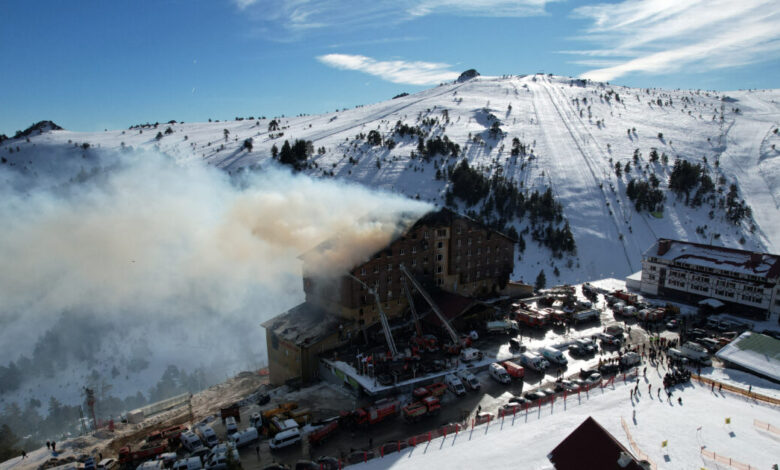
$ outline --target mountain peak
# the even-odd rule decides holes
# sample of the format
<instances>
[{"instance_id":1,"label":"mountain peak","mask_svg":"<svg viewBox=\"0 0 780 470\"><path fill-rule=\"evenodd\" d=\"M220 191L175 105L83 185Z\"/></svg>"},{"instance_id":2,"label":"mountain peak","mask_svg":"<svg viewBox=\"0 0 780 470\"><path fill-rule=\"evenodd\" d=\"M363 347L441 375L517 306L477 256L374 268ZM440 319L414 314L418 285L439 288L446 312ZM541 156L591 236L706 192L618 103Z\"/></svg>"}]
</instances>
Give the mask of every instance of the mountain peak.
<instances>
[{"instance_id":1,"label":"mountain peak","mask_svg":"<svg viewBox=\"0 0 780 470\"><path fill-rule=\"evenodd\" d=\"M475 69L470 69L465 71L460 75L456 81L460 83L470 80L477 77L478 76L480 76L479 72Z\"/></svg>"}]
</instances>

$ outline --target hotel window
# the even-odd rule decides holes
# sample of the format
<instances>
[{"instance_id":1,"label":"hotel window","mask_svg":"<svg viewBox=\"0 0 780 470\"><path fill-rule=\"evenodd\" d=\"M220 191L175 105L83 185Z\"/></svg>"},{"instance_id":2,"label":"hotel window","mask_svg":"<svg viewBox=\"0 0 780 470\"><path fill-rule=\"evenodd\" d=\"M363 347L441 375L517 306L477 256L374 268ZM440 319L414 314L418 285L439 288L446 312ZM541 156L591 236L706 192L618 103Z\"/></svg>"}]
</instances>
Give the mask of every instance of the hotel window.
<instances>
[{"instance_id":1,"label":"hotel window","mask_svg":"<svg viewBox=\"0 0 780 470\"><path fill-rule=\"evenodd\" d=\"M403 256L404 254L405 256L405 250L402 246L399 251L399 254Z\"/></svg>"},{"instance_id":2,"label":"hotel window","mask_svg":"<svg viewBox=\"0 0 780 470\"><path fill-rule=\"evenodd\" d=\"M437 261L442 261L443 257L443 255L441 254L437 254Z\"/></svg>"},{"instance_id":3,"label":"hotel window","mask_svg":"<svg viewBox=\"0 0 780 470\"><path fill-rule=\"evenodd\" d=\"M427 264L428 262L428 257L426 256L424 257L423 258L423 264Z\"/></svg>"},{"instance_id":4,"label":"hotel window","mask_svg":"<svg viewBox=\"0 0 780 470\"><path fill-rule=\"evenodd\" d=\"M375 264L374 267L374 272L376 275L379 271L378 265Z\"/></svg>"},{"instance_id":5,"label":"hotel window","mask_svg":"<svg viewBox=\"0 0 780 470\"><path fill-rule=\"evenodd\" d=\"M462 245L462 241L463 240L459 239L457 241L457 247L461 247Z\"/></svg>"},{"instance_id":6,"label":"hotel window","mask_svg":"<svg viewBox=\"0 0 780 470\"><path fill-rule=\"evenodd\" d=\"M442 271L442 266L440 265L438 266L437 267L437 273L441 273Z\"/></svg>"},{"instance_id":7,"label":"hotel window","mask_svg":"<svg viewBox=\"0 0 780 470\"><path fill-rule=\"evenodd\" d=\"M418 259L414 258L412 260L412 266L416 266L417 264L417 260Z\"/></svg>"},{"instance_id":8,"label":"hotel window","mask_svg":"<svg viewBox=\"0 0 780 470\"><path fill-rule=\"evenodd\" d=\"M412 254L416 254L417 250L416 246L413 246L412 249Z\"/></svg>"},{"instance_id":9,"label":"hotel window","mask_svg":"<svg viewBox=\"0 0 780 470\"><path fill-rule=\"evenodd\" d=\"M394 266L392 264L388 264L387 266L387 270L390 271L392 270L392 266Z\"/></svg>"},{"instance_id":10,"label":"hotel window","mask_svg":"<svg viewBox=\"0 0 780 470\"><path fill-rule=\"evenodd\" d=\"M437 246L439 249L443 248L443 243L444 242L440 241L438 243L437 241Z\"/></svg>"},{"instance_id":11,"label":"hotel window","mask_svg":"<svg viewBox=\"0 0 780 470\"><path fill-rule=\"evenodd\" d=\"M428 231L425 231L424 234L424 238L427 239L429 238L429 234Z\"/></svg>"},{"instance_id":12,"label":"hotel window","mask_svg":"<svg viewBox=\"0 0 780 470\"><path fill-rule=\"evenodd\" d=\"M361 276L365 276L366 274L366 270L364 266L362 269L361 267Z\"/></svg>"}]
</instances>

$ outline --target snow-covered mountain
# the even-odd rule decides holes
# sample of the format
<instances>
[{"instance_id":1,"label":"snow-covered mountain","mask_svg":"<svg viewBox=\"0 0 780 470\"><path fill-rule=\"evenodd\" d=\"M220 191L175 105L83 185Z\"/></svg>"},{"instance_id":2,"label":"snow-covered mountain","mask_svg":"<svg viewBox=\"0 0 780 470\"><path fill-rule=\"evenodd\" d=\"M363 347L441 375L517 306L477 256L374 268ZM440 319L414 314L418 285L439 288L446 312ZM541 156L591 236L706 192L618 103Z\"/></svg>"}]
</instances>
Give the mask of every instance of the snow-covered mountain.
<instances>
[{"instance_id":1,"label":"snow-covered mountain","mask_svg":"<svg viewBox=\"0 0 780 470\"><path fill-rule=\"evenodd\" d=\"M776 148L780 118L780 90L714 92L681 90L635 89L556 76L531 75L527 76L478 77L375 104L314 116L284 117L247 117L241 120L200 123L171 123L94 133L77 133L60 129L2 143L0 153L20 171L43 173L62 171L61 160L46 159L43 149L66 148L75 156L84 154L81 144L107 149L152 147L177 159L201 159L230 173L270 164L274 144L280 150L285 140L310 140L314 150L303 172L314 176L340 178L444 205L448 185L446 173L437 180L437 168L450 169L463 158L487 176L499 174L516 183L521 192L552 188L574 235L578 252L550 262L550 252L525 237L528 248L516 264L515 275L531 281L541 268L547 268L548 282L572 282L608 276L622 276L640 269L641 254L659 236L776 252L780 242L780 151ZM715 184L713 202L692 208L666 188L676 158L702 165ZM646 180L655 173L666 199L660 219L647 211L637 212L625 192L629 179ZM426 161L418 153L418 135L399 135L397 123L422 129L425 141L439 135L460 146L459 157L435 155ZM739 197L753 213L736 224L726 221L717 200L727 195L731 182L736 184ZM512 142L516 137L525 147L525 155L512 156ZM518 217L512 221L520 234L529 222ZM368 134L377 130L383 144L371 145ZM635 167L617 177L614 165ZM490 133L493 122L498 122L500 133ZM552 264L560 270L560 277L551 276ZM459 211L469 210L456 198ZM246 139L251 139L251 152L244 147ZM654 148L659 160L649 161ZM11 154L7 150L19 146L19 152ZM478 214L485 199L474 208Z\"/></svg>"},{"instance_id":2,"label":"snow-covered mountain","mask_svg":"<svg viewBox=\"0 0 780 470\"><path fill-rule=\"evenodd\" d=\"M472 78L378 103L320 115L291 117L249 116L221 122L144 124L121 130L86 133L67 131L47 121L9 139L0 138L0 183L15 195L0 202L3 211L17 214L27 192L34 198L36 186L46 185L56 194L74 195L71 189L104 173L112 160L103 155L123 155L123 161L148 158L150 151L163 154L186 167L204 162L231 175L266 174L296 151L294 142L307 158L294 162L301 172L336 187L344 181L437 204L450 204L523 239L513 277L530 283L544 269L548 285L624 276L640 269L641 255L659 236L774 252L780 247L780 135L780 90L717 92L628 88L564 77L539 75ZM118 363L123 374L110 380L125 389L122 380L146 391L159 377L166 364L155 363L144 381L126 373L123 365L159 354L191 358L189 367L212 363L222 372L263 364L264 338L259 327L245 328L246 321L260 321L291 306L303 296L297 273L285 272L273 288L253 289L233 280L255 274L239 239L227 239L230 255L245 263L235 273L220 265L216 289L203 289L213 278L198 277L160 310L177 310L180 300L198 299L198 323L206 329L184 334L196 324L161 330L171 341L147 337L145 332L110 331L116 339L93 346L101 360L92 376L106 378ZM164 203L167 223L196 234L193 238L152 240L154 249L171 248L176 254L170 258L201 275L199 266L181 253L204 242L197 228L223 216L227 193L218 180L216 190L190 191L192 186L215 185L213 177L189 170L181 172L181 182L169 175L149 185L170 185L170 194L182 194ZM17 311L3 312L11 361L18 354L31 355L34 341L23 336L30 330L46 328ZM159 295L155 279L140 278L162 267L124 252L105 260L128 269L111 274L144 283L144 291ZM37 385L63 395L61 379L51 375L20 388L12 398L28 395ZM318 198L316 187L300 195L321 211L346 203L336 197ZM122 230L161 222L134 209L132 222L108 219ZM154 213L156 201L142 198L145 190L117 199L125 208L144 203ZM568 225L577 247L574 251L549 240ZM74 297L66 288L49 292L41 285L42 296L50 303ZM90 217L89 224L79 228L68 218L66 227L85 232L104 223L99 217ZM545 206L532 196L549 190L560 205ZM216 327L242 335L231 343L214 334ZM137 173L108 185L144 183ZM222 301L227 293L248 301L246 306ZM93 195L79 196L90 207L100 206ZM69 275L55 271L47 274L56 283ZM31 246L29 257L51 256ZM213 319L214 312L226 311L230 320ZM47 212L52 205L46 200L33 206ZM185 313L169 322L186 325ZM72 372L75 387L86 380ZM185 202L203 209L192 215ZM133 325L134 317L122 316L122 324ZM112 242L95 248L117 251ZM207 359L196 357L202 349L211 351ZM121 304L118 315L126 315L127 304ZM60 331L58 316L50 329ZM236 364L224 363L225 357L234 357ZM353 200L367 195L349 192ZM117 351L111 344L128 343ZM294 147L286 154L285 140ZM101 298L101 307L114 300ZM139 236L141 248L149 240ZM13 282L10 270L4 282ZM471 170L463 172L464 159ZM132 298L133 290L121 293Z\"/></svg>"}]
</instances>

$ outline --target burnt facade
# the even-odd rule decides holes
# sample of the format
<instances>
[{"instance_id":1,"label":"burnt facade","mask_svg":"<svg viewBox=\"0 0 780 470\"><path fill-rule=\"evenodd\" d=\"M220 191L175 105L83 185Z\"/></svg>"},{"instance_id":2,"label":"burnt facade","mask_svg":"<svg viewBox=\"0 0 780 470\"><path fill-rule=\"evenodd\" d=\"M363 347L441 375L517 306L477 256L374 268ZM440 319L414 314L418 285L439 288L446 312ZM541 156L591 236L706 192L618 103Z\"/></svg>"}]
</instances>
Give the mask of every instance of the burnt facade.
<instances>
[{"instance_id":1,"label":"burnt facade","mask_svg":"<svg viewBox=\"0 0 780 470\"><path fill-rule=\"evenodd\" d=\"M514 251L514 241L506 236L483 226L475 221L446 209L427 214L418 220L401 235L361 264L353 268L350 273L377 292L385 314L391 318L401 314L409 308L404 289L404 275L399 266L404 266L419 282L468 297L486 295L504 288L513 269ZM315 278L304 276L304 288L306 300L345 319L355 321L357 325L372 324L379 320L375 297L362 285L348 276L343 276L334 284L325 288L320 287Z\"/></svg>"},{"instance_id":2,"label":"burnt facade","mask_svg":"<svg viewBox=\"0 0 780 470\"><path fill-rule=\"evenodd\" d=\"M306 254L302 255L303 265L303 285L306 297L305 303L265 323L271 381L277 384L292 378L300 378L305 382L313 380L315 371L313 354L320 354L341 344L367 327L379 322L379 311L375 297L362 283L376 292L384 312L391 319L408 312L408 302L404 287L405 275L401 269L402 265L420 284L468 297L488 295L504 288L513 269L514 259L514 240L475 221L442 208L409 222L389 244L349 271L359 282L347 275L325 280L308 274ZM307 335L302 329L293 327L298 323L297 317L312 311L323 313L315 334Z\"/></svg>"}]
</instances>

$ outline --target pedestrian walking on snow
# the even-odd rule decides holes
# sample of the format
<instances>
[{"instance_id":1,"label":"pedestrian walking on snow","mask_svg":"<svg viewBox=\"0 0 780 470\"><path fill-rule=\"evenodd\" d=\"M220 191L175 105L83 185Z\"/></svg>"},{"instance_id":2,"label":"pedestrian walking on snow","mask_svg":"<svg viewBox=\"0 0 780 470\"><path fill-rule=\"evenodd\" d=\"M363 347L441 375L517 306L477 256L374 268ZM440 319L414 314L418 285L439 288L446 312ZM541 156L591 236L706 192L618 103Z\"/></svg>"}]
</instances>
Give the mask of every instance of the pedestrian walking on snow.
<instances>
[{"instance_id":1,"label":"pedestrian walking on snow","mask_svg":"<svg viewBox=\"0 0 780 470\"><path fill-rule=\"evenodd\" d=\"M21 452L21 458L23 459L27 458L27 455L25 451L23 449Z\"/></svg>"},{"instance_id":2,"label":"pedestrian walking on snow","mask_svg":"<svg viewBox=\"0 0 780 470\"><path fill-rule=\"evenodd\" d=\"M678 397L678 404L681 405L682 405L682 398L680 397Z\"/></svg>"},{"instance_id":3,"label":"pedestrian walking on snow","mask_svg":"<svg viewBox=\"0 0 780 470\"><path fill-rule=\"evenodd\" d=\"M719 393L722 392L722 384L719 384Z\"/></svg>"},{"instance_id":4,"label":"pedestrian walking on snow","mask_svg":"<svg viewBox=\"0 0 780 470\"><path fill-rule=\"evenodd\" d=\"M49 450L51 449L51 445L50 441L46 441L46 446L48 451Z\"/></svg>"}]
</instances>

